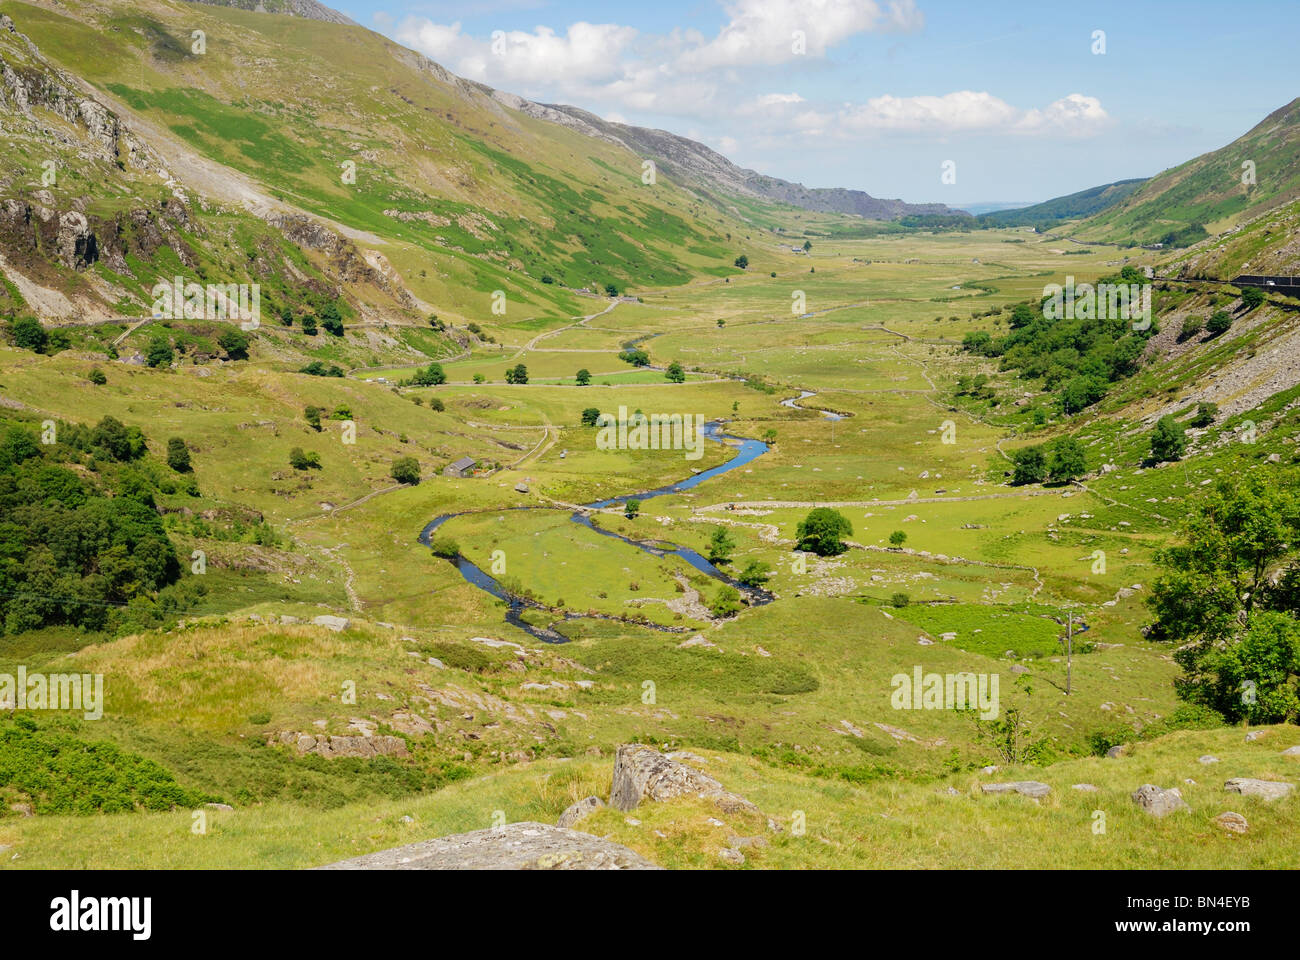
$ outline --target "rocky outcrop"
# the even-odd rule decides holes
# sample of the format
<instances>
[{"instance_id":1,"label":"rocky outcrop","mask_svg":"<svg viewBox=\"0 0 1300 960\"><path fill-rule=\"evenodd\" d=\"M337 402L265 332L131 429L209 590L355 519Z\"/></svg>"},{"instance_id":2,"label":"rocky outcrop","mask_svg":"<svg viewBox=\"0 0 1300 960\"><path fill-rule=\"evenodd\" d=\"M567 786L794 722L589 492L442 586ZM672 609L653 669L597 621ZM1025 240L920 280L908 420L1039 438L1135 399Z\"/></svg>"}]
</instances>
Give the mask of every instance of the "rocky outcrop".
<instances>
[{"instance_id":1,"label":"rocky outcrop","mask_svg":"<svg viewBox=\"0 0 1300 960\"><path fill-rule=\"evenodd\" d=\"M598 797L593 795L578 801L568 807L561 815L556 825L562 828L570 828L596 811L604 807L605 803Z\"/></svg>"},{"instance_id":2,"label":"rocky outcrop","mask_svg":"<svg viewBox=\"0 0 1300 960\"><path fill-rule=\"evenodd\" d=\"M463 834L449 836L383 851L327 865L318 869L347 870L363 869L442 870L655 870L661 868L628 848L588 834L533 822L522 822Z\"/></svg>"},{"instance_id":3,"label":"rocky outcrop","mask_svg":"<svg viewBox=\"0 0 1300 960\"><path fill-rule=\"evenodd\" d=\"M759 809L751 802L726 790L717 780L691 767L665 756L649 747L627 743L617 749L609 805L626 812L634 809L643 801L662 801L682 797L690 797L712 800L719 808L728 813L741 812L760 814Z\"/></svg>"},{"instance_id":4,"label":"rocky outcrop","mask_svg":"<svg viewBox=\"0 0 1300 960\"><path fill-rule=\"evenodd\" d=\"M1251 778L1234 778L1225 782L1224 787L1225 791L1238 793L1245 796L1254 796L1270 802L1287 796L1294 791L1294 784L1287 782L1268 781Z\"/></svg>"},{"instance_id":5,"label":"rocky outcrop","mask_svg":"<svg viewBox=\"0 0 1300 960\"><path fill-rule=\"evenodd\" d=\"M1190 807L1182 797L1179 788L1163 789L1151 784L1146 784L1137 789L1131 796L1134 802L1153 816L1160 818L1177 811L1190 811Z\"/></svg>"},{"instance_id":6,"label":"rocky outcrop","mask_svg":"<svg viewBox=\"0 0 1300 960\"><path fill-rule=\"evenodd\" d=\"M313 754L332 759L345 757L370 758L381 756L406 757L409 753L405 740L399 737L386 735L362 736L332 736L285 731L280 733L270 742L293 746L299 755Z\"/></svg>"},{"instance_id":7,"label":"rocky outcrop","mask_svg":"<svg viewBox=\"0 0 1300 960\"><path fill-rule=\"evenodd\" d=\"M1012 782L985 784L981 786L982 792L988 794L996 794L1015 793L1035 799L1039 799L1046 796L1050 793L1050 786L1045 783L1034 781L1018 781Z\"/></svg>"}]
</instances>

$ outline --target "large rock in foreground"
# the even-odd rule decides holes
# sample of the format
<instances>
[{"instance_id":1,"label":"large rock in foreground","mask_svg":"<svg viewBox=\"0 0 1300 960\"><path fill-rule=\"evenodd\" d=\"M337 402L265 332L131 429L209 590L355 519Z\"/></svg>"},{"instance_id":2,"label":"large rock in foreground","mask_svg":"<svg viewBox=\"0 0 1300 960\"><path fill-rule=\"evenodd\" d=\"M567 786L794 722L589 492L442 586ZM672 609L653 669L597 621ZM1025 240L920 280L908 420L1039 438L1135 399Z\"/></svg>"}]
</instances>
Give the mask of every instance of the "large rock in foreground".
<instances>
[{"instance_id":1,"label":"large rock in foreground","mask_svg":"<svg viewBox=\"0 0 1300 960\"><path fill-rule=\"evenodd\" d=\"M1160 818L1175 812L1184 811L1190 812L1190 807L1183 798L1178 788L1163 789L1153 784L1144 784L1131 794L1132 801L1155 817Z\"/></svg>"},{"instance_id":2,"label":"large rock in foreground","mask_svg":"<svg viewBox=\"0 0 1300 960\"><path fill-rule=\"evenodd\" d=\"M692 797L714 801L726 813L744 812L759 814L758 808L748 800L729 792L715 779L691 767L665 756L649 747L635 744L625 744L617 748L609 805L626 812L635 809L642 800L662 801L680 797Z\"/></svg>"},{"instance_id":3,"label":"large rock in foreground","mask_svg":"<svg viewBox=\"0 0 1300 960\"><path fill-rule=\"evenodd\" d=\"M652 870L663 869L628 848L588 834L533 822L520 822L473 832L444 837L374 853L317 868L327 870L385 869L418 870Z\"/></svg>"}]
</instances>

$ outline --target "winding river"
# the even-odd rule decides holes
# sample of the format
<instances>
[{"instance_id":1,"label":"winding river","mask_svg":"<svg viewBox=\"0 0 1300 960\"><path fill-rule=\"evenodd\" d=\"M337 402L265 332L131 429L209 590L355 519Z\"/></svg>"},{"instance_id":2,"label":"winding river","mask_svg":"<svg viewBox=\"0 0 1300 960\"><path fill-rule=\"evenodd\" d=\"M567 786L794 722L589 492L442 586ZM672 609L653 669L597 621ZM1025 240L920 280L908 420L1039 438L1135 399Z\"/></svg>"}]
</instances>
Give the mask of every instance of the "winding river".
<instances>
[{"instance_id":1,"label":"winding river","mask_svg":"<svg viewBox=\"0 0 1300 960\"><path fill-rule=\"evenodd\" d=\"M733 448L736 454L724 463L676 482L642 492L623 495L583 505L570 516L570 521L583 525L597 534L615 539L657 557L677 556L698 571L718 581L736 587L750 606L757 606L772 602L775 598L770 592L742 584L719 569L697 551L661 540L637 540L600 527L592 513L634 500L642 501L687 491L711 479L751 463L769 450L769 444L723 433L723 421L712 421L704 427L704 438ZM506 603L505 620L541 642L565 643L569 639L551 627L536 626L525 621L522 614L529 609L555 612L542 603L510 592L495 578L461 553L452 560L465 581ZM417 540L424 546L430 546L433 535L447 520L473 512L504 512L508 510L554 510L554 507L529 505L480 511L462 511L439 515L423 528ZM666 626L637 621L639 625L666 632L685 632L686 628ZM814 396L812 392L802 391L799 397L783 401L781 405L797 409L795 401ZM561 620L592 618L592 614L565 613L560 616ZM829 411L820 411L826 419L840 420L841 416ZM595 615L597 619L625 620L612 615Z\"/></svg>"}]
</instances>

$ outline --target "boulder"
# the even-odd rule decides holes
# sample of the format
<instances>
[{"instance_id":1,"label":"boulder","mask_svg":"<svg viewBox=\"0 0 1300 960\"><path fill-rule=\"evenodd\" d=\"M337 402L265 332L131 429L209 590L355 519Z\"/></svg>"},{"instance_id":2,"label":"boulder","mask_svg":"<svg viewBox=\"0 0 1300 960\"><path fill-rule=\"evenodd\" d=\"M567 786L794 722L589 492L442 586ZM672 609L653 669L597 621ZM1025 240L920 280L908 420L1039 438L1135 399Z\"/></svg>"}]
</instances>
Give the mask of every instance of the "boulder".
<instances>
[{"instance_id":1,"label":"boulder","mask_svg":"<svg viewBox=\"0 0 1300 960\"><path fill-rule=\"evenodd\" d=\"M605 805L604 801L593 795L579 800L564 810L555 826L562 828L571 828L577 823Z\"/></svg>"},{"instance_id":2,"label":"boulder","mask_svg":"<svg viewBox=\"0 0 1300 960\"><path fill-rule=\"evenodd\" d=\"M1016 781L1003 783L985 784L981 786L981 790L987 794L1017 793L1025 796L1037 799L1046 796L1050 791L1050 786L1044 783L1033 781Z\"/></svg>"},{"instance_id":3,"label":"boulder","mask_svg":"<svg viewBox=\"0 0 1300 960\"><path fill-rule=\"evenodd\" d=\"M1262 738L1269 732L1266 730L1255 730L1248 732L1245 736L1245 742L1253 742Z\"/></svg>"},{"instance_id":4,"label":"boulder","mask_svg":"<svg viewBox=\"0 0 1300 960\"><path fill-rule=\"evenodd\" d=\"M1159 818L1178 811L1190 811L1190 808L1182 797L1179 789L1175 787L1166 790L1150 784L1145 784L1135 791L1131 796L1134 802L1152 815Z\"/></svg>"},{"instance_id":5,"label":"boulder","mask_svg":"<svg viewBox=\"0 0 1300 960\"><path fill-rule=\"evenodd\" d=\"M1129 744L1119 744L1112 747L1107 751L1106 756L1108 758L1119 758L1127 755L1129 747Z\"/></svg>"},{"instance_id":6,"label":"boulder","mask_svg":"<svg viewBox=\"0 0 1300 960\"><path fill-rule=\"evenodd\" d=\"M735 865L743 865L745 861L745 857L741 851L731 848L724 848L719 851L718 855L724 862Z\"/></svg>"},{"instance_id":7,"label":"boulder","mask_svg":"<svg viewBox=\"0 0 1300 960\"><path fill-rule=\"evenodd\" d=\"M1235 778L1226 781L1224 787L1225 791L1238 793L1247 796L1255 796L1270 802L1288 796L1294 789L1294 784L1287 782L1268 781L1251 778Z\"/></svg>"},{"instance_id":8,"label":"boulder","mask_svg":"<svg viewBox=\"0 0 1300 960\"><path fill-rule=\"evenodd\" d=\"M1072 785L1072 789L1082 792L1097 792L1098 788L1094 785L1089 783L1080 783Z\"/></svg>"},{"instance_id":9,"label":"boulder","mask_svg":"<svg viewBox=\"0 0 1300 960\"><path fill-rule=\"evenodd\" d=\"M1300 745L1297 745L1282 751L1282 756L1291 756L1300 757Z\"/></svg>"},{"instance_id":10,"label":"boulder","mask_svg":"<svg viewBox=\"0 0 1300 960\"><path fill-rule=\"evenodd\" d=\"M1244 816L1236 812L1228 811L1215 816L1213 823L1220 828L1228 832L1239 834L1245 834L1249 828L1248 822Z\"/></svg>"},{"instance_id":11,"label":"boulder","mask_svg":"<svg viewBox=\"0 0 1300 960\"><path fill-rule=\"evenodd\" d=\"M1220 762L1218 758L1212 755L1203 755L1198 758L1198 763L1205 765L1214 764Z\"/></svg>"},{"instance_id":12,"label":"boulder","mask_svg":"<svg viewBox=\"0 0 1300 960\"><path fill-rule=\"evenodd\" d=\"M433 870L497 869L505 870L652 870L661 868L628 848L588 834L533 822L520 822L463 834L453 835L374 853L316 868L330 870L380 869Z\"/></svg>"},{"instance_id":13,"label":"boulder","mask_svg":"<svg viewBox=\"0 0 1300 960\"><path fill-rule=\"evenodd\" d=\"M725 812L761 813L753 803L728 791L712 777L643 745L625 744L617 748L609 805L626 812L634 809L643 801L662 801L680 797L694 797L711 800Z\"/></svg>"},{"instance_id":14,"label":"boulder","mask_svg":"<svg viewBox=\"0 0 1300 960\"><path fill-rule=\"evenodd\" d=\"M341 632L345 630L349 627L350 623L348 619L340 617L328 615L321 615L313 618L311 622L313 625L322 626L336 632Z\"/></svg>"}]
</instances>

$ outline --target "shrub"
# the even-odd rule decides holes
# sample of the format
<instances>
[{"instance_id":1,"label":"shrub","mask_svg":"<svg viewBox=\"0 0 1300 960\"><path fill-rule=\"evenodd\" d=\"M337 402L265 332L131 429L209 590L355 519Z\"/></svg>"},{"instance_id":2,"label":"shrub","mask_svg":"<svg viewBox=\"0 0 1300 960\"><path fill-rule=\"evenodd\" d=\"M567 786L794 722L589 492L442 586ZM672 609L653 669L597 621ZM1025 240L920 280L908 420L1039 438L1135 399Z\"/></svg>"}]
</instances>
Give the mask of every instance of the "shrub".
<instances>
[{"instance_id":1,"label":"shrub","mask_svg":"<svg viewBox=\"0 0 1300 960\"><path fill-rule=\"evenodd\" d=\"M391 465L390 474L398 483L414 485L420 483L420 467L416 458L407 456L396 459Z\"/></svg>"},{"instance_id":2,"label":"shrub","mask_svg":"<svg viewBox=\"0 0 1300 960\"><path fill-rule=\"evenodd\" d=\"M314 452L304 452L300 447L295 447L290 450L289 459L291 467L296 470L300 470L319 469L322 465L318 454Z\"/></svg>"},{"instance_id":3,"label":"shrub","mask_svg":"<svg viewBox=\"0 0 1300 960\"><path fill-rule=\"evenodd\" d=\"M820 556L835 556L848 549L841 539L852 534L852 527L850 521L836 510L826 507L819 507L811 510L804 520L800 521L797 527L797 543L795 549L815 553Z\"/></svg>"},{"instance_id":4,"label":"shrub","mask_svg":"<svg viewBox=\"0 0 1300 960\"><path fill-rule=\"evenodd\" d=\"M184 473L191 471L191 462L188 448L183 438L173 437L168 440L167 453L167 463L175 471Z\"/></svg>"}]
</instances>

